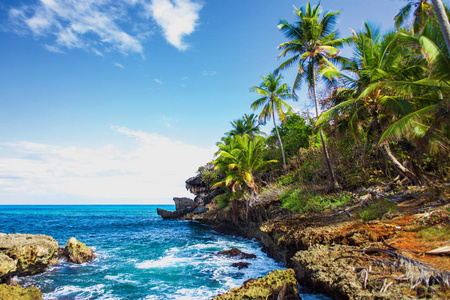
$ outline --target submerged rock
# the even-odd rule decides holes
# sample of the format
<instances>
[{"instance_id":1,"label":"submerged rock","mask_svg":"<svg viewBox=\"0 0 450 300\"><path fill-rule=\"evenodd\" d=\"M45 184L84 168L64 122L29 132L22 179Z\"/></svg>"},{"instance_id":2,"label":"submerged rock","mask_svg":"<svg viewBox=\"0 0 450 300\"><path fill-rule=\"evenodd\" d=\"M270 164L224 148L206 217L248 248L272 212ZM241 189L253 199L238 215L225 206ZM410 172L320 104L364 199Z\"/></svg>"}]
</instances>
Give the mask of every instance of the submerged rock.
<instances>
[{"instance_id":1,"label":"submerged rock","mask_svg":"<svg viewBox=\"0 0 450 300\"><path fill-rule=\"evenodd\" d=\"M256 279L251 279L245 282L241 287L232 289L226 293L215 297L214 300L236 300L240 299L269 300L297 300L301 299L298 292L298 284L295 278L295 273L291 268L286 270L274 270L264 277Z\"/></svg>"},{"instance_id":2,"label":"submerged rock","mask_svg":"<svg viewBox=\"0 0 450 300\"><path fill-rule=\"evenodd\" d=\"M42 292L38 289L33 286L32 286L28 288L23 288L19 286L9 286L5 284L0 284L0 299L9 300L38 300L43 299L42 296Z\"/></svg>"},{"instance_id":3,"label":"submerged rock","mask_svg":"<svg viewBox=\"0 0 450 300\"><path fill-rule=\"evenodd\" d=\"M58 242L51 237L44 235L18 234L8 234L0 233L0 253L4 255L0 259L2 262L2 269L0 272L2 275L2 280L15 275L29 275L44 272L47 267L57 263L58 251ZM15 270L13 266L14 262L11 261L15 261ZM11 259L7 259L5 256L9 257Z\"/></svg>"},{"instance_id":4,"label":"submerged rock","mask_svg":"<svg viewBox=\"0 0 450 300\"><path fill-rule=\"evenodd\" d=\"M235 267L237 267L239 270L243 268L248 268L249 265L251 265L251 263L241 262L236 262L238 263L234 263L230 266Z\"/></svg>"},{"instance_id":5,"label":"submerged rock","mask_svg":"<svg viewBox=\"0 0 450 300\"><path fill-rule=\"evenodd\" d=\"M233 249L219 251L217 254L218 255L223 255L229 257L238 257L241 259L247 259L256 258L256 255L252 254L246 253L236 248L231 248Z\"/></svg>"},{"instance_id":6,"label":"submerged rock","mask_svg":"<svg viewBox=\"0 0 450 300\"><path fill-rule=\"evenodd\" d=\"M79 242L76 238L72 237L73 238L70 238L65 247L62 256L66 258L68 262L72 262L77 264L81 264L85 262L89 262L96 257L93 250L85 244L81 242Z\"/></svg>"}]
</instances>

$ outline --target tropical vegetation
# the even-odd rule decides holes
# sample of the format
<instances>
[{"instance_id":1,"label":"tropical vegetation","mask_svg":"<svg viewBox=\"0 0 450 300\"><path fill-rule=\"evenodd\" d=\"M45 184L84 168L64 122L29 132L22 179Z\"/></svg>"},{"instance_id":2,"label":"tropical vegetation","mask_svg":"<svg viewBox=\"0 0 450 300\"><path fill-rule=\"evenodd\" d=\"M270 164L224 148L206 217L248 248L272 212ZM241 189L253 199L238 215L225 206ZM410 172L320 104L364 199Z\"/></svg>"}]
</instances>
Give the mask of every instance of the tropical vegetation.
<instances>
[{"instance_id":1,"label":"tropical vegetation","mask_svg":"<svg viewBox=\"0 0 450 300\"><path fill-rule=\"evenodd\" d=\"M250 89L261 96L249 106L260 115L248 114L230 123L232 127L217 144L219 149L212 164L215 170L207 174L214 179L211 187L223 189L224 193L216 199L219 206L230 207L237 223L237 212L245 206L247 221L249 208L259 202L268 191L278 189L284 190L279 196L282 206L298 213L314 213L335 207L348 205L351 198L348 193L362 186L387 182L401 186L418 185L433 186L436 182L448 182L450 173L450 57L446 42L449 11L443 5L444 17L437 10L437 1L408 1L395 17L396 30L384 33L367 21L360 31L352 31L352 36L340 38L336 29L339 12L322 12L321 5L312 6L310 2L294 11L295 22L281 19L278 27L287 41L279 45L280 52L278 57L286 59L258 85ZM294 112L288 101L298 101L297 93L305 85L314 104L315 118L308 113ZM281 72L294 66L298 69L291 89L283 80ZM362 213L361 218L367 220L378 216L375 212L386 210L384 206L380 208L375 206ZM351 47L353 56L341 57L339 50L342 46ZM266 135L260 128L272 119L273 130ZM336 198L327 194L341 190L342 195Z\"/></svg>"}]
</instances>

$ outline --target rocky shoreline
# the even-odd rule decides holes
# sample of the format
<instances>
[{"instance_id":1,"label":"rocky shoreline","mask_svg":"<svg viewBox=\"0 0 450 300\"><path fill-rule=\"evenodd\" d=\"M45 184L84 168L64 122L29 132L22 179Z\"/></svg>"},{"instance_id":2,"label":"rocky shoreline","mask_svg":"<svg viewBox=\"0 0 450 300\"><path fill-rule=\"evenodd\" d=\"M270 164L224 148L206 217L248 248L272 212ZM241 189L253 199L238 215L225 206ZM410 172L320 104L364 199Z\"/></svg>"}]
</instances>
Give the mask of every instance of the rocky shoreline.
<instances>
[{"instance_id":1,"label":"rocky shoreline","mask_svg":"<svg viewBox=\"0 0 450 300\"><path fill-rule=\"evenodd\" d=\"M287 268L292 268L299 283L336 299L450 299L449 284L450 272L449 241L427 239L421 237L421 232L427 228L443 228L448 231L450 223L450 194L448 186L441 188L438 192L427 189L406 189L389 192L389 187L377 187L363 190L353 195L353 206L319 215L305 216L294 214L283 208L277 198L250 207L248 222L243 207L237 208L238 217L232 216L233 210L214 207L213 203L201 203L191 200L190 213L176 211L169 217L187 220L195 220L213 226L216 231L258 240L270 256L284 263ZM396 213L386 212L380 220L364 221L357 214L368 202L375 202L380 199L395 202L399 209ZM202 213L194 213L195 209L204 205L208 210ZM436 223L429 226L429 219ZM297 299L288 297L278 299Z\"/></svg>"},{"instance_id":2,"label":"rocky shoreline","mask_svg":"<svg viewBox=\"0 0 450 300\"><path fill-rule=\"evenodd\" d=\"M17 285L13 278L16 276L23 276L32 275L45 272L48 267L58 264L61 261L67 261L73 263L79 264L90 261L95 258L95 254L93 250L77 240L73 237L67 242L64 248L58 246L58 242L50 236L43 235L21 234L10 234L0 233L0 299L42 299L42 292L33 286L28 288L23 288Z\"/></svg>"}]
</instances>

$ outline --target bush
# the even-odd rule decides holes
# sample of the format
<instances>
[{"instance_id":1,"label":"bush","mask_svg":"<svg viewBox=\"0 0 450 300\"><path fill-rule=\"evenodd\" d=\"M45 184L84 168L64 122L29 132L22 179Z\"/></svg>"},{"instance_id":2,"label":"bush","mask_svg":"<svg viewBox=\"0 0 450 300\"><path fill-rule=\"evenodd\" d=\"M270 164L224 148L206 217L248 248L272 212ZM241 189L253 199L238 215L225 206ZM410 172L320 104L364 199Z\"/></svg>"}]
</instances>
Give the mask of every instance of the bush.
<instances>
[{"instance_id":1,"label":"bush","mask_svg":"<svg viewBox=\"0 0 450 300\"><path fill-rule=\"evenodd\" d=\"M370 204L366 209L362 210L359 214L360 218L361 218L366 221L377 219L381 219L386 213L391 212L396 212L397 210L397 206L392 202L387 199L384 199L384 198Z\"/></svg>"},{"instance_id":2,"label":"bush","mask_svg":"<svg viewBox=\"0 0 450 300\"><path fill-rule=\"evenodd\" d=\"M290 210L295 213L309 214L322 212L326 209L333 209L339 207L346 206L352 202L352 198L351 194L345 193L332 196L325 195L325 196L315 194L306 192L301 189L293 189L285 192L281 195L280 200L282 203L282 207Z\"/></svg>"}]
</instances>

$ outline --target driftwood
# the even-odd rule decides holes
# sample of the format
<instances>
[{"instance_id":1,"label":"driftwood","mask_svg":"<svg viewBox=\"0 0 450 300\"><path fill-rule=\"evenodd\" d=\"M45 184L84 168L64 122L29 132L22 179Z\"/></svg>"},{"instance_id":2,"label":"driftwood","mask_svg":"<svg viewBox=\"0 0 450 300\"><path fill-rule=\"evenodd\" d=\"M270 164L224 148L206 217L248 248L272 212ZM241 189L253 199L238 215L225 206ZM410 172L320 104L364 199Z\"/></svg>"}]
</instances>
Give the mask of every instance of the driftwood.
<instances>
[{"instance_id":1,"label":"driftwood","mask_svg":"<svg viewBox=\"0 0 450 300\"><path fill-rule=\"evenodd\" d=\"M394 259L389 259L377 258L368 256L354 255L343 256L336 259L336 260L346 258L354 258L367 261L392 273L396 271L402 272L409 283L414 288L421 284L428 286L437 283L449 287L450 285L450 271L445 271L437 270L427 263L401 255L395 252L398 249L392 246L388 245L390 249L376 248L350 249L350 251L360 252L364 254L386 254ZM366 286L369 274L372 274L370 266L368 270L366 267L355 268L355 271L360 270L364 287ZM389 286L385 283L383 286L382 291L386 291ZM443 251L438 251L435 253L439 253Z\"/></svg>"}]
</instances>

